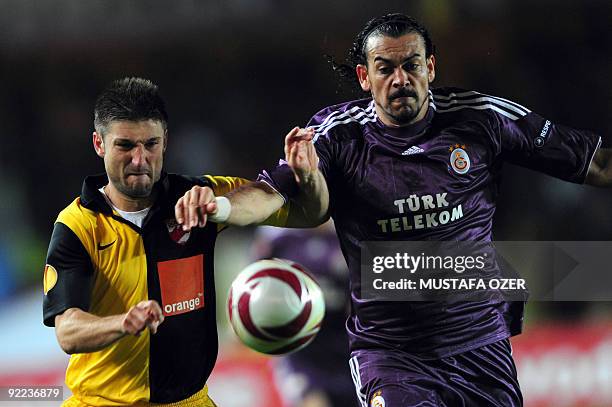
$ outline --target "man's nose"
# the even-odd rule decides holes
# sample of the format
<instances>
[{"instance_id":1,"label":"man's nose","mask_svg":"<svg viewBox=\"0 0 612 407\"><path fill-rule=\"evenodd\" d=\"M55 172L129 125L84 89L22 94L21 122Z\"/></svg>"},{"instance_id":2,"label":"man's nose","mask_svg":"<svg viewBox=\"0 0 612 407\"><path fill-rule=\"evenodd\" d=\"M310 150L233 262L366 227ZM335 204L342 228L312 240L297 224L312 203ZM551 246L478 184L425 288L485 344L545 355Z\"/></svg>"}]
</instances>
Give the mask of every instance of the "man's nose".
<instances>
[{"instance_id":1,"label":"man's nose","mask_svg":"<svg viewBox=\"0 0 612 407\"><path fill-rule=\"evenodd\" d=\"M137 166L139 166L145 163L146 157L146 153L145 148L143 144L138 144L133 148L132 153L132 165Z\"/></svg>"},{"instance_id":2,"label":"man's nose","mask_svg":"<svg viewBox=\"0 0 612 407\"><path fill-rule=\"evenodd\" d=\"M405 86L409 84L410 83L407 72L401 67L396 67L394 70L393 77L393 81L392 85L395 87L400 88Z\"/></svg>"}]
</instances>

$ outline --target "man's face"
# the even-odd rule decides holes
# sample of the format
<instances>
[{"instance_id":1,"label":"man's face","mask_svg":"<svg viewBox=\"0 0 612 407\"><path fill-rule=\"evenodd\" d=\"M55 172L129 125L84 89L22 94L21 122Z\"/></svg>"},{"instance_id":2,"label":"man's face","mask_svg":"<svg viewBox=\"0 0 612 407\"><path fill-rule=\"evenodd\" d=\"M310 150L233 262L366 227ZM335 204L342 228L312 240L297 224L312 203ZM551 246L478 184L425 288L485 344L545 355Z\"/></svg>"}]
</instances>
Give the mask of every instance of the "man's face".
<instances>
[{"instance_id":1,"label":"man's face","mask_svg":"<svg viewBox=\"0 0 612 407\"><path fill-rule=\"evenodd\" d=\"M428 97L429 83L435 79L435 60L433 55L427 58L424 40L418 33L408 33L397 38L381 35L371 35L367 40L365 46L368 66L358 65L356 69L359 81L364 91L371 91L376 107L377 114L383 123L390 126L401 126L413 123L420 120L425 116L428 106Z\"/></svg>"},{"instance_id":2,"label":"man's face","mask_svg":"<svg viewBox=\"0 0 612 407\"><path fill-rule=\"evenodd\" d=\"M103 157L106 171L112 186L125 197L133 199L146 198L150 196L154 183L159 180L163 164L163 156L167 142L166 132L161 122L156 120L146 120L144 121L114 121L110 123L103 137L96 132L94 134L94 147L99 156Z\"/></svg>"}]
</instances>

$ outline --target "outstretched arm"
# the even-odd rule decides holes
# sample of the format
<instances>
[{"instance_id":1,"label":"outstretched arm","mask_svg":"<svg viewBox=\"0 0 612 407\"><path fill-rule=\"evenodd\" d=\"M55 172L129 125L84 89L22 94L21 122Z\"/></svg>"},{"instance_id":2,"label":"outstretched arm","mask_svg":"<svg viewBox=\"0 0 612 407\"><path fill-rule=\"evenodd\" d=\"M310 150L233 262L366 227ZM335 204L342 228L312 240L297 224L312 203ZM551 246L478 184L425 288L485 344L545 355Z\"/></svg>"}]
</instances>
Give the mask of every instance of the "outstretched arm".
<instances>
[{"instance_id":1,"label":"outstretched arm","mask_svg":"<svg viewBox=\"0 0 612 407\"><path fill-rule=\"evenodd\" d=\"M229 200L231 207L229 217L225 223L232 225L241 226L264 223L275 212L283 206L284 202L283 197L267 184L263 182L253 182L242 186L235 190L229 192L225 197Z\"/></svg>"},{"instance_id":2,"label":"outstretched arm","mask_svg":"<svg viewBox=\"0 0 612 407\"><path fill-rule=\"evenodd\" d=\"M283 206L284 200L282 196L277 193L268 185L262 182L252 182L241 186L221 197L216 197L213 190L209 187L194 186L183 195L177 202L175 206L175 216L178 223L182 225L183 230L187 231L194 227L204 227L208 220L219 223L238 226L243 226L262 223Z\"/></svg>"},{"instance_id":3,"label":"outstretched arm","mask_svg":"<svg viewBox=\"0 0 612 407\"><path fill-rule=\"evenodd\" d=\"M585 183L595 186L604 187L612 187L612 149L606 148L599 148L595 154L588 171Z\"/></svg>"},{"instance_id":4,"label":"outstretched arm","mask_svg":"<svg viewBox=\"0 0 612 407\"><path fill-rule=\"evenodd\" d=\"M176 220L186 231L196 226L203 227L209 219L215 222L239 226L263 223L284 205L284 198L265 182L252 182L227 193L224 197L215 197L213 190L208 187L195 186L176 202L175 209ZM289 132L285 139L285 151L286 159L294 174L299 187L299 195L291 200L289 215L285 227L312 227L320 225L328 219L329 196L325 179L318 169L318 158L312 141L313 131L296 127Z\"/></svg>"}]
</instances>

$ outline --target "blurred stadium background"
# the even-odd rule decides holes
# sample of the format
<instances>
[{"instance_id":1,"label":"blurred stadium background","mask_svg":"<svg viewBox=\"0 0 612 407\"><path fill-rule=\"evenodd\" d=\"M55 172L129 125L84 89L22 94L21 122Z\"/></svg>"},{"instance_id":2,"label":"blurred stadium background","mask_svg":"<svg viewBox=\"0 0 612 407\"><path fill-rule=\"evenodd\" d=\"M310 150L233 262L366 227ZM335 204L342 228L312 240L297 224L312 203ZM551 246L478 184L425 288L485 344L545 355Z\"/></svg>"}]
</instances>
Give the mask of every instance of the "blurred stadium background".
<instances>
[{"instance_id":1,"label":"blurred stadium background","mask_svg":"<svg viewBox=\"0 0 612 407\"><path fill-rule=\"evenodd\" d=\"M317 109L355 96L349 91L339 88L323 53L343 57L356 34L368 18L395 10L414 15L429 27L438 49L436 86L454 85L510 98L558 122L599 132L604 136L604 145L610 146L612 3L607 0L430 0L358 2L346 0L297 2L272 0L176 1L80 0L0 0L0 271L0 385L62 384L66 359L55 342L54 331L41 325L42 274L46 249L56 214L79 193L83 176L103 171L102 163L91 149L92 111L95 96L110 80L129 75L148 77L160 85L170 113L170 135L165 168L170 172L228 174L254 178L260 168L274 165L282 152L283 135L294 125L304 124ZM530 303L524 333L512 342L527 406L612 406L612 307L606 302L576 303ZM567 184L512 166L506 167L495 228L497 240L609 240L612 233L611 192ZM221 345L219 362L210 382L211 392L221 407L279 406L268 361L236 344L225 322L224 305L219 306ZM219 302L224 302L232 276L246 264L253 230L229 230L220 236L216 258Z\"/></svg>"}]
</instances>

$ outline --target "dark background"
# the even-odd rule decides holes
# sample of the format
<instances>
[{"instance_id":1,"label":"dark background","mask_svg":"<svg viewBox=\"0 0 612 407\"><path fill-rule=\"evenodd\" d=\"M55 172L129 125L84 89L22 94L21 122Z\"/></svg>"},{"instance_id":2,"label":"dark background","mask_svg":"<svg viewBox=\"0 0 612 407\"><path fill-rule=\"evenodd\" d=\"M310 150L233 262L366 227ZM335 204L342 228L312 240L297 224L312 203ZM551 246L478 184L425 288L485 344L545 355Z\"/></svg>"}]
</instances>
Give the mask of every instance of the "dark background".
<instances>
[{"instance_id":1,"label":"dark background","mask_svg":"<svg viewBox=\"0 0 612 407\"><path fill-rule=\"evenodd\" d=\"M57 213L79 195L83 176L103 171L103 164L92 149L93 107L96 95L113 79L135 75L153 79L161 88L170 116L166 170L190 174L223 174L254 178L261 168L274 165L282 153L283 137L294 125L303 125L321 108L357 96L339 86L323 54L343 59L355 36L369 18L391 12L403 12L419 18L429 28L438 49L436 86L457 86L512 99L555 122L599 132L608 148L612 143L610 134L612 2L608 0L416 0L392 1L170 0L0 0L0 327L0 384L62 384L67 358L57 344L53 330L41 325L42 276L48 242ZM609 405L610 356L609 341L571 354L572 345L545 352L557 340L577 338L582 326L592 326L583 335L611 326L609 303L531 302L527 309L525 334L514 339L519 375L530 407L550 404L529 404L543 394L557 397L550 405L565 405L595 393L595 405ZM505 167L495 226L496 240L610 240L612 229L612 191L569 184L518 167ZM222 353L210 383L215 400L226 406L253 405L225 402L227 396L241 396L244 383L227 362L234 343L241 363L249 360L223 322L227 289L234 275L248 262L253 229L230 229L220 237L216 251L216 280ZM542 329L553 319L571 319L547 338ZM266 375L259 381L247 381L263 389L270 385ZM529 355L540 338L547 345Z\"/></svg>"},{"instance_id":2,"label":"dark background","mask_svg":"<svg viewBox=\"0 0 612 407\"><path fill-rule=\"evenodd\" d=\"M403 12L419 18L430 30L437 48L437 86L458 86L508 98L522 104L556 122L599 132L609 146L609 112L612 87L609 74L612 66L610 26L612 3L608 1L518 1L514 0L412 1L312 1L304 2L269 0L183 1L44 1L4 0L0 2L0 212L0 299L31 285L39 288L46 248L56 214L78 195L84 175L103 171L102 161L95 155L91 144L92 110L96 95L113 79L135 75L150 78L159 85L168 105L170 120L166 169L172 172L226 174L254 178L262 167L272 166L281 155L284 134L295 125L304 125L319 108L356 97L348 88L341 89L323 54L331 54L342 60L355 35L369 18L389 12ZM505 170L495 229L497 240L609 240L612 225L612 195L610 191L569 184L509 165Z\"/></svg>"}]
</instances>

